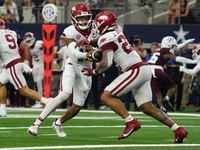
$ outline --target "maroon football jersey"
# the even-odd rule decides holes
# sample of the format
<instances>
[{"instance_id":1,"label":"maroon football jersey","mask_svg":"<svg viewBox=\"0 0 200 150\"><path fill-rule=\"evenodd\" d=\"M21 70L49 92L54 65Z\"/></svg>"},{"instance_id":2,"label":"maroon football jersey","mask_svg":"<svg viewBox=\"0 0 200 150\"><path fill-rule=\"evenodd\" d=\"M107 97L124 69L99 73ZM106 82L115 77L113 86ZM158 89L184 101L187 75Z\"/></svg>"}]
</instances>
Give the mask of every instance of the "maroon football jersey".
<instances>
[{"instance_id":1,"label":"maroon football jersey","mask_svg":"<svg viewBox=\"0 0 200 150\"><path fill-rule=\"evenodd\" d=\"M163 55L167 53L171 53L170 48L162 48L159 46L155 51L152 56L151 58L148 62L148 64L153 65L163 66L161 67L165 66L163 65L167 63L169 59L168 58L164 58Z\"/></svg>"}]
</instances>

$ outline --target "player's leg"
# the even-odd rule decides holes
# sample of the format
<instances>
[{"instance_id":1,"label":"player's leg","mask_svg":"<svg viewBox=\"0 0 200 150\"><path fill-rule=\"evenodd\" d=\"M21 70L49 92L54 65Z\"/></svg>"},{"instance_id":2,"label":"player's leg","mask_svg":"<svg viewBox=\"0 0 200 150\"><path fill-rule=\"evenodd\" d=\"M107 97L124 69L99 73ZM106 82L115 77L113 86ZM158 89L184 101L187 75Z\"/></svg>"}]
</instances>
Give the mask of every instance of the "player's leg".
<instances>
[{"instance_id":1,"label":"player's leg","mask_svg":"<svg viewBox=\"0 0 200 150\"><path fill-rule=\"evenodd\" d=\"M68 109L62 117L54 121L52 125L54 130L56 130L58 136L61 137L66 136L66 135L62 129L61 125L65 122L77 115L79 111L80 111L85 102L86 98L87 98L91 87L92 79L93 78L83 75L81 72L78 68L74 68L76 69L76 79L74 83L73 94L73 102L72 106Z\"/></svg>"},{"instance_id":2,"label":"player's leg","mask_svg":"<svg viewBox=\"0 0 200 150\"><path fill-rule=\"evenodd\" d=\"M42 81L44 76L43 71L43 67L39 67L41 66L37 67L34 67L33 70L32 75L33 73L34 82L36 82L37 88L38 93L41 95L43 95ZM43 108L43 105L40 103L42 102L36 101L35 105L34 105L30 108Z\"/></svg>"},{"instance_id":3,"label":"player's leg","mask_svg":"<svg viewBox=\"0 0 200 150\"><path fill-rule=\"evenodd\" d=\"M5 68L4 68L0 74L0 117L6 117L7 113L6 111L6 107L7 91L5 85L5 84L9 82L8 74Z\"/></svg>"},{"instance_id":4,"label":"player's leg","mask_svg":"<svg viewBox=\"0 0 200 150\"><path fill-rule=\"evenodd\" d=\"M61 83L60 81L61 92L54 98L50 101L49 102L46 106L42 112L36 120L35 123L30 126L27 132L31 134L32 135L36 136L37 135L39 126L41 125L44 120L45 119L61 104L68 99L69 96L71 95L73 86L74 86L76 74L75 75L75 70L73 66L66 63L65 65L65 69L62 75L61 76Z\"/></svg>"},{"instance_id":5,"label":"player's leg","mask_svg":"<svg viewBox=\"0 0 200 150\"><path fill-rule=\"evenodd\" d=\"M158 109L152 105L152 101L149 100L149 97L152 97L151 94L150 82L148 81L146 81L140 88L136 89L133 90L133 93L136 100L137 104L142 111L146 114L153 117L154 118L164 124L171 128L174 132L176 137L174 142L182 143L183 140L188 134L186 130L184 128L180 127L176 124L164 113L159 109ZM145 94L144 92L145 90Z\"/></svg>"},{"instance_id":6,"label":"player's leg","mask_svg":"<svg viewBox=\"0 0 200 150\"><path fill-rule=\"evenodd\" d=\"M134 70L130 70L122 74L115 79L111 84L106 87L104 92L101 97L101 100L115 112L123 118L126 123L126 127L124 131L118 138L118 139L122 139L127 137L133 132L138 130L141 126L141 124L130 115L125 108L123 104L118 98L120 96L143 84L146 79L147 81L147 77L150 81L151 76L150 72L151 72L149 67L147 67L147 68L149 72L145 73L146 67L141 67Z\"/></svg>"},{"instance_id":7,"label":"player's leg","mask_svg":"<svg viewBox=\"0 0 200 150\"><path fill-rule=\"evenodd\" d=\"M0 117L6 117L7 114L6 109L6 105L7 91L5 87L5 85L0 82Z\"/></svg>"}]
</instances>

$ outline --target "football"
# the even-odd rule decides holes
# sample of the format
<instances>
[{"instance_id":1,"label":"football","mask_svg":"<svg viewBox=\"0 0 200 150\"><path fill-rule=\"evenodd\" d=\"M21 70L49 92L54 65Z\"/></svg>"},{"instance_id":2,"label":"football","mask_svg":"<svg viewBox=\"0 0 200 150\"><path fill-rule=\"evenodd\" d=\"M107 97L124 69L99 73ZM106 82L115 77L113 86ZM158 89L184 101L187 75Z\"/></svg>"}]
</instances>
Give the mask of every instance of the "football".
<instances>
[{"instance_id":1,"label":"football","mask_svg":"<svg viewBox=\"0 0 200 150\"><path fill-rule=\"evenodd\" d=\"M102 60L102 51L98 50L93 50L90 54L91 58L93 61L94 62L98 62Z\"/></svg>"}]
</instances>

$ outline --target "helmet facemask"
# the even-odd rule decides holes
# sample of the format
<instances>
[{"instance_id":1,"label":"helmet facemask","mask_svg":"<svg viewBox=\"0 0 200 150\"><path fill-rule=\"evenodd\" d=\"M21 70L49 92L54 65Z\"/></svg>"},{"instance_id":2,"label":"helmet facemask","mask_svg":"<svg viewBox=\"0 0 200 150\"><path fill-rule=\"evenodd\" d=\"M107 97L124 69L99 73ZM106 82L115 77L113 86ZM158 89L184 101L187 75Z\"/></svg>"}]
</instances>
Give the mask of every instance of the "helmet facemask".
<instances>
[{"instance_id":1,"label":"helmet facemask","mask_svg":"<svg viewBox=\"0 0 200 150\"><path fill-rule=\"evenodd\" d=\"M81 30L84 30L88 29L91 25L92 18L92 14L90 14L84 15L86 14L82 15L76 16L74 18L72 15L72 19L75 21L75 26ZM81 18L85 17L85 20L84 18L85 21L78 21L79 18L83 19Z\"/></svg>"}]
</instances>

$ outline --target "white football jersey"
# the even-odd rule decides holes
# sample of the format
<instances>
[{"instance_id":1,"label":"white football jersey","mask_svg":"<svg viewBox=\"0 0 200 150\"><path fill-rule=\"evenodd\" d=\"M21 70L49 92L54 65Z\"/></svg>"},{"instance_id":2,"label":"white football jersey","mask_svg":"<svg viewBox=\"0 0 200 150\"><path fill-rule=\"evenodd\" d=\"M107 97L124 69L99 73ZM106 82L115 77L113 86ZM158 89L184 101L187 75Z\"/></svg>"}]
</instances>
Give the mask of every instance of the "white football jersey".
<instances>
[{"instance_id":1,"label":"white football jersey","mask_svg":"<svg viewBox=\"0 0 200 150\"><path fill-rule=\"evenodd\" d=\"M39 40L37 40L33 48L30 49L31 53L33 66L37 66L35 65L39 66L42 66L43 64L43 41Z\"/></svg>"},{"instance_id":2,"label":"white football jersey","mask_svg":"<svg viewBox=\"0 0 200 150\"><path fill-rule=\"evenodd\" d=\"M109 32L101 36L98 41L98 45L101 49L103 51L108 49L112 49L114 53L113 60L113 61L119 68L120 69L124 72L131 66L140 62L143 62L138 54L129 43L122 32L119 30L114 30L116 31Z\"/></svg>"},{"instance_id":3,"label":"white football jersey","mask_svg":"<svg viewBox=\"0 0 200 150\"><path fill-rule=\"evenodd\" d=\"M10 62L16 59L21 58L21 56L19 54L17 40L17 35L15 31L3 29L0 29L0 57L2 61L3 64L6 65Z\"/></svg>"},{"instance_id":4,"label":"white football jersey","mask_svg":"<svg viewBox=\"0 0 200 150\"><path fill-rule=\"evenodd\" d=\"M74 39L76 43L77 43L84 39L92 39L97 38L97 35L96 35L92 33L91 32L91 27L90 30L87 34L84 33L80 30L76 29L74 25L72 25L66 28L65 29L63 33L66 38L70 38ZM70 49L69 52L69 58L73 61L78 64L85 65L91 64L91 62L86 59L77 59L70 53Z\"/></svg>"}]
</instances>

